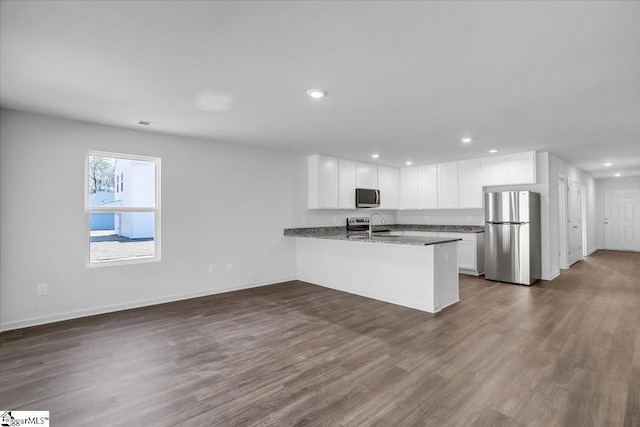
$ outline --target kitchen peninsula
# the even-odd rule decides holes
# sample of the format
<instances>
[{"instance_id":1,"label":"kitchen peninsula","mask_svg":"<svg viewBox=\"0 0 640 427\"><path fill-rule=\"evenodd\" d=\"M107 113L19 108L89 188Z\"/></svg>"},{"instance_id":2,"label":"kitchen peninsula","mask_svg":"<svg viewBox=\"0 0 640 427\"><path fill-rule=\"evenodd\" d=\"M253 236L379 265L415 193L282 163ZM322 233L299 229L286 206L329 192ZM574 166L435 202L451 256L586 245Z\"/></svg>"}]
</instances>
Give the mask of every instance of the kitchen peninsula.
<instances>
[{"instance_id":1,"label":"kitchen peninsula","mask_svg":"<svg viewBox=\"0 0 640 427\"><path fill-rule=\"evenodd\" d=\"M458 276L457 243L461 238L449 237L410 236L397 232L349 235L344 227L285 228L284 235L296 238L296 262L298 279L310 283L428 312L435 313L458 301Z\"/></svg>"}]
</instances>

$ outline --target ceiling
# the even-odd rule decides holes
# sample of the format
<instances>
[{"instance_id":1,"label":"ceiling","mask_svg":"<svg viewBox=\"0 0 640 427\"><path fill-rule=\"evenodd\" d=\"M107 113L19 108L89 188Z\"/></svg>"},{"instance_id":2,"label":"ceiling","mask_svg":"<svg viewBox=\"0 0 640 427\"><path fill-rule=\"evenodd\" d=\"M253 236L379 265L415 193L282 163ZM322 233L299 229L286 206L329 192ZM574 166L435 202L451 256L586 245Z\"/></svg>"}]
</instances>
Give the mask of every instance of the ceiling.
<instances>
[{"instance_id":1,"label":"ceiling","mask_svg":"<svg viewBox=\"0 0 640 427\"><path fill-rule=\"evenodd\" d=\"M401 166L409 159L418 164L487 156L490 148L501 154L528 150L549 151L595 177L640 175L640 2L593 1L519 2L488 1L422 2L307 2L71 1L2 1L0 16L0 106L106 124L140 129L139 119L165 124L148 130L297 153L321 153L366 161L374 151L386 165ZM314 101L305 94L310 87L326 90L329 96ZM472 137L471 144L460 143L461 137Z\"/></svg>"}]
</instances>

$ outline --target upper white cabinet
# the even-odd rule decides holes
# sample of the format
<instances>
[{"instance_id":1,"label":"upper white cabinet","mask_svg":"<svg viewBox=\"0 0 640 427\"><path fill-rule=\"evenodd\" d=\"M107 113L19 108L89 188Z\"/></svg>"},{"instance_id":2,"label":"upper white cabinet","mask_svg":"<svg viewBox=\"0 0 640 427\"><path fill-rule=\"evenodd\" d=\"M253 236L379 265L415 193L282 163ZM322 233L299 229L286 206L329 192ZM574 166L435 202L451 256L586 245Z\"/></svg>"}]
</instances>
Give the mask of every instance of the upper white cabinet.
<instances>
[{"instance_id":1,"label":"upper white cabinet","mask_svg":"<svg viewBox=\"0 0 640 427\"><path fill-rule=\"evenodd\" d=\"M355 209L356 170L355 161L343 159L338 159L338 184L339 182L338 195L339 199L338 208L343 209Z\"/></svg>"},{"instance_id":2,"label":"upper white cabinet","mask_svg":"<svg viewBox=\"0 0 640 427\"><path fill-rule=\"evenodd\" d=\"M371 189L378 189L378 167L375 165L366 163L356 162L356 188Z\"/></svg>"},{"instance_id":3,"label":"upper white cabinet","mask_svg":"<svg viewBox=\"0 0 640 427\"><path fill-rule=\"evenodd\" d=\"M458 208L458 162L448 162L439 164L437 166L438 180L437 178L438 186L437 196L438 200L438 209L453 209Z\"/></svg>"},{"instance_id":4,"label":"upper white cabinet","mask_svg":"<svg viewBox=\"0 0 640 427\"><path fill-rule=\"evenodd\" d=\"M526 152L514 154L404 168L400 169L320 155L313 155L308 158L309 184L309 209L355 209L355 188L377 189L381 191L381 209L398 209L407 210L430 209L482 209L483 186L497 186L531 184L536 184L536 152Z\"/></svg>"},{"instance_id":5,"label":"upper white cabinet","mask_svg":"<svg viewBox=\"0 0 640 427\"><path fill-rule=\"evenodd\" d=\"M395 168L383 166L378 166L378 188L380 191L380 209L399 209L400 205L400 171Z\"/></svg>"},{"instance_id":6,"label":"upper white cabinet","mask_svg":"<svg viewBox=\"0 0 640 427\"><path fill-rule=\"evenodd\" d=\"M463 209L476 208L482 208L483 200L483 196L482 183L483 179L480 159L471 159L458 162L458 207Z\"/></svg>"},{"instance_id":7,"label":"upper white cabinet","mask_svg":"<svg viewBox=\"0 0 640 427\"><path fill-rule=\"evenodd\" d=\"M493 157L481 158L482 178L482 182L483 186L493 186L506 184L507 180L507 156L497 156Z\"/></svg>"},{"instance_id":8,"label":"upper white cabinet","mask_svg":"<svg viewBox=\"0 0 640 427\"><path fill-rule=\"evenodd\" d=\"M522 153L512 154L508 156L508 178L509 184L525 184L536 183L536 152L526 152Z\"/></svg>"},{"instance_id":9,"label":"upper white cabinet","mask_svg":"<svg viewBox=\"0 0 640 427\"><path fill-rule=\"evenodd\" d=\"M419 180L418 167L406 167L400 169L400 209L405 210L415 210L419 209Z\"/></svg>"},{"instance_id":10,"label":"upper white cabinet","mask_svg":"<svg viewBox=\"0 0 640 427\"><path fill-rule=\"evenodd\" d=\"M418 171L419 203L419 209L438 209L438 182L437 165L425 165L417 167Z\"/></svg>"},{"instance_id":11,"label":"upper white cabinet","mask_svg":"<svg viewBox=\"0 0 640 427\"><path fill-rule=\"evenodd\" d=\"M313 155L308 158L308 205L309 209L338 209L338 159L333 157L318 155Z\"/></svg>"},{"instance_id":12,"label":"upper white cabinet","mask_svg":"<svg viewBox=\"0 0 640 427\"><path fill-rule=\"evenodd\" d=\"M536 184L536 152L525 152L481 159L482 172L483 176L483 186L489 186L525 184Z\"/></svg>"}]
</instances>

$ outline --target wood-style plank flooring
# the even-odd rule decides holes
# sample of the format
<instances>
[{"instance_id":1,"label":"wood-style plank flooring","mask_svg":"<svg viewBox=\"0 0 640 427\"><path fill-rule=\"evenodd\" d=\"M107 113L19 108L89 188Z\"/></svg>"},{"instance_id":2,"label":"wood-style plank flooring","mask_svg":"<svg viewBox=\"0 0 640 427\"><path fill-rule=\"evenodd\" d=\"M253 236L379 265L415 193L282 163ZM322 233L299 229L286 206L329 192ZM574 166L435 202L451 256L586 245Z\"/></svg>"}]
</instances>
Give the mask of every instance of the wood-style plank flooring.
<instances>
[{"instance_id":1,"label":"wood-style plank flooring","mask_svg":"<svg viewBox=\"0 0 640 427\"><path fill-rule=\"evenodd\" d=\"M300 282L293 282L0 333L0 410L50 410L52 425L265 426L313 425L326 426L520 426L640 426L640 253L597 251L554 280L529 287L501 284L461 275L461 301L437 316Z\"/></svg>"}]
</instances>

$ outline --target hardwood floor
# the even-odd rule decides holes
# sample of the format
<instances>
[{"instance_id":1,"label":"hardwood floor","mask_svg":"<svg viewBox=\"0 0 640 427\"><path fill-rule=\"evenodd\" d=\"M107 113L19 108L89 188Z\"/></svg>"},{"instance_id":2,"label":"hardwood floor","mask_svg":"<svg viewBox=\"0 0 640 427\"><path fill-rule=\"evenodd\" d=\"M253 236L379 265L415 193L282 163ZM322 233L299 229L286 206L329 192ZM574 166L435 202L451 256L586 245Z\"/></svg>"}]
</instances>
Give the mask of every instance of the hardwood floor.
<instances>
[{"instance_id":1,"label":"hardwood floor","mask_svg":"<svg viewBox=\"0 0 640 427\"><path fill-rule=\"evenodd\" d=\"M296 425L463 426L636 426L640 425L640 253L597 251L554 280L529 287L501 284L461 275L461 302L435 315L298 282L287 283L24 329L0 334L0 409L50 410L52 425L275 426Z\"/></svg>"}]
</instances>

